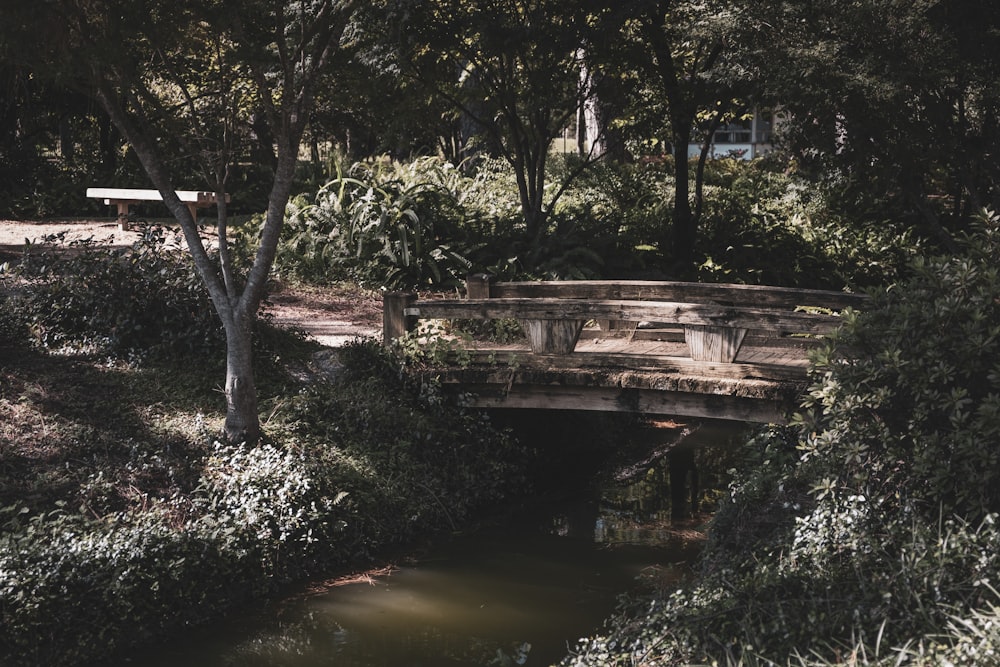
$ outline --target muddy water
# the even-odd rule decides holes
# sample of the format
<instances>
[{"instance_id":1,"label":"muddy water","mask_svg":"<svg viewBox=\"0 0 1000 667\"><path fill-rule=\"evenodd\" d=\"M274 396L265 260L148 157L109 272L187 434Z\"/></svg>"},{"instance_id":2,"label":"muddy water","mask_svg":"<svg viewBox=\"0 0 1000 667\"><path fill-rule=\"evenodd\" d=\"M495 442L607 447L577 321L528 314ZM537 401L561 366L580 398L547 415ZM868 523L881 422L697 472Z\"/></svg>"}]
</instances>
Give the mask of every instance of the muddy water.
<instances>
[{"instance_id":1,"label":"muddy water","mask_svg":"<svg viewBox=\"0 0 1000 667\"><path fill-rule=\"evenodd\" d=\"M182 645L158 649L154 655L134 655L130 664L161 666L329 666L347 667L549 665L559 661L579 638L594 633L613 611L619 594L648 585L674 587L686 577L703 541L696 529L703 517L682 521L671 521L665 456L634 469L626 481L610 482L584 496L554 505L546 502L492 526L442 540L411 560L352 582L336 581L321 583L273 607L231 619ZM685 444L724 439L734 429L725 427L697 430Z\"/></svg>"}]
</instances>

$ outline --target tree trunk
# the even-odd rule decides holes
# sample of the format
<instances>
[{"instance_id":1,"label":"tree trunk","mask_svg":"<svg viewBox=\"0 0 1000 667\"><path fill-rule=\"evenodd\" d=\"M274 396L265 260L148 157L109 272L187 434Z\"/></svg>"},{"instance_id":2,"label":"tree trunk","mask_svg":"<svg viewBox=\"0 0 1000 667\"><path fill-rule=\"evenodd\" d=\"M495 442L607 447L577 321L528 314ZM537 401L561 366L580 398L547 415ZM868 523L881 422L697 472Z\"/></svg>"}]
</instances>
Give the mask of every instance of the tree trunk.
<instances>
[{"instance_id":1,"label":"tree trunk","mask_svg":"<svg viewBox=\"0 0 1000 667\"><path fill-rule=\"evenodd\" d=\"M688 147L690 140L690 127L675 127L673 138L675 193L673 212L672 254L675 277L681 279L690 277L693 273L694 251L696 236L696 221L691 208L690 197Z\"/></svg>"},{"instance_id":2,"label":"tree trunk","mask_svg":"<svg viewBox=\"0 0 1000 667\"><path fill-rule=\"evenodd\" d=\"M253 332L251 323L244 321L231 321L225 327L227 342L227 364L225 394L227 407L224 430L227 441L233 443L255 443L260 435L260 427L253 367Z\"/></svg>"}]
</instances>

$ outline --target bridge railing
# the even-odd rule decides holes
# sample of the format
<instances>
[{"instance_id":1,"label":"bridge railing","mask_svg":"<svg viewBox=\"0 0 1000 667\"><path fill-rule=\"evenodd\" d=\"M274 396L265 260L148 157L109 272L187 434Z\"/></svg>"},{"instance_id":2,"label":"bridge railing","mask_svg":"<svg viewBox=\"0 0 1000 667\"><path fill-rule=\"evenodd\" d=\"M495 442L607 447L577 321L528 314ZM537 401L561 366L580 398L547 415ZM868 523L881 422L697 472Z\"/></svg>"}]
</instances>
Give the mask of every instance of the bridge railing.
<instances>
[{"instance_id":1,"label":"bridge railing","mask_svg":"<svg viewBox=\"0 0 1000 667\"><path fill-rule=\"evenodd\" d=\"M607 332L643 321L681 327L693 361L733 362L749 330L776 337L800 334L820 335L833 331L842 320L831 312L863 305L865 296L832 291L725 284L711 284L664 281L571 281L495 282L482 273L467 280L467 299L418 301L414 294L397 292L386 295L384 302L384 338L386 343L412 329L419 319L518 319L534 354L563 355L573 353L586 321L598 321Z\"/></svg>"}]
</instances>

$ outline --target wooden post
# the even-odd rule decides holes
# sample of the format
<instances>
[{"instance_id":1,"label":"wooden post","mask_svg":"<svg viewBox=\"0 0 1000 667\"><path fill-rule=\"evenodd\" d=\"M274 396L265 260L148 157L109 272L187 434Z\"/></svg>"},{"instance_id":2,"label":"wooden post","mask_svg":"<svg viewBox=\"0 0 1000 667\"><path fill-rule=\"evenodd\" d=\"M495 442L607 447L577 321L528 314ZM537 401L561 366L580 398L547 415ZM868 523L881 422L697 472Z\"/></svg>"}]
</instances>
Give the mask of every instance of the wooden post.
<instances>
[{"instance_id":1,"label":"wooden post","mask_svg":"<svg viewBox=\"0 0 1000 667\"><path fill-rule=\"evenodd\" d=\"M469 274L466 279L466 298L471 299L487 299L492 298L492 285L496 276L485 273Z\"/></svg>"},{"instance_id":2,"label":"wooden post","mask_svg":"<svg viewBox=\"0 0 1000 667\"><path fill-rule=\"evenodd\" d=\"M404 310L416 303L417 297L415 293L403 291L387 292L383 298L383 344L387 346L394 340L415 328L417 318L410 316L406 316Z\"/></svg>"},{"instance_id":3,"label":"wooden post","mask_svg":"<svg viewBox=\"0 0 1000 667\"><path fill-rule=\"evenodd\" d=\"M585 321L581 320L546 320L532 319L519 321L528 341L529 346L534 354L547 354L566 355L572 353L577 343Z\"/></svg>"},{"instance_id":4,"label":"wooden post","mask_svg":"<svg viewBox=\"0 0 1000 667\"><path fill-rule=\"evenodd\" d=\"M697 465L693 446L681 444L674 447L668 454L669 485L671 498L671 513L673 519L683 519L690 518L699 511L699 498L700 490Z\"/></svg>"},{"instance_id":5,"label":"wooden post","mask_svg":"<svg viewBox=\"0 0 1000 667\"><path fill-rule=\"evenodd\" d=\"M734 362L748 330L741 328L718 326L685 325L684 329L686 341L693 360L698 361Z\"/></svg>"}]
</instances>

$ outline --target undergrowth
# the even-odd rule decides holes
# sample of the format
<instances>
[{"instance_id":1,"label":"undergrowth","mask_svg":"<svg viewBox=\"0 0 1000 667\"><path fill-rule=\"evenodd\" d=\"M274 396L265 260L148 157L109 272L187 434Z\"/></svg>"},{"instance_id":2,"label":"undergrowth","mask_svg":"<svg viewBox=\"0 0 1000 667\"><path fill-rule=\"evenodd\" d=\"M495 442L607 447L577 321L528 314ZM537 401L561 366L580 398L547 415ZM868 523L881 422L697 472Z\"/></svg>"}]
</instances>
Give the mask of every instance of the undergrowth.
<instances>
[{"instance_id":1,"label":"undergrowth","mask_svg":"<svg viewBox=\"0 0 1000 667\"><path fill-rule=\"evenodd\" d=\"M72 665L103 662L139 643L161 639L214 617L240 603L273 593L286 583L347 566L366 564L384 549L433 532L455 530L481 505L519 490L523 458L515 441L479 414L448 406L432 384L414 384L399 373L397 361L374 341L359 341L338 352L338 364L322 384L296 379L285 368L312 349L292 334L274 332L265 322L258 332L257 363L266 437L257 447L216 443L223 410L214 314L186 266L156 233L124 252L86 243L63 252L32 252L12 279L16 285L0 323L0 665Z\"/></svg>"},{"instance_id":2,"label":"undergrowth","mask_svg":"<svg viewBox=\"0 0 1000 667\"><path fill-rule=\"evenodd\" d=\"M995 665L1000 660L997 618L1000 563L1000 460L1000 301L1000 273L994 260L1000 253L1000 216L987 211L959 254L914 263L908 281L876 294L867 312L848 314L842 329L813 359L811 385L801 413L790 427L764 429L745 446L747 461L738 470L713 522L699 582L668 595L628 600L603 634L580 642L564 665Z\"/></svg>"}]
</instances>

